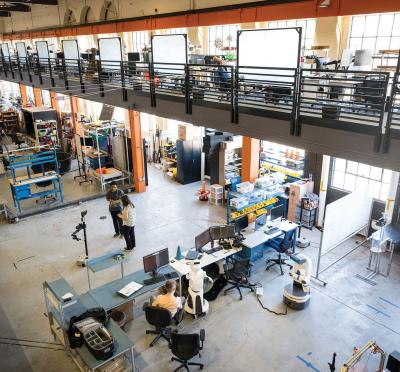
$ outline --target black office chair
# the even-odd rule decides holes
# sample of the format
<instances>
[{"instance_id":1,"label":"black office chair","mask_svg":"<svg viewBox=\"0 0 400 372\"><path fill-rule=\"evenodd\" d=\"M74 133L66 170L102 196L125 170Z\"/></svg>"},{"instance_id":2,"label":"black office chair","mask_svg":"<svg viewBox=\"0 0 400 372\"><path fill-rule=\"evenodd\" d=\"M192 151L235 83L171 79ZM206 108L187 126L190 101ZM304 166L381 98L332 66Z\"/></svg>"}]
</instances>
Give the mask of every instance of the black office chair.
<instances>
[{"instance_id":1,"label":"black office chair","mask_svg":"<svg viewBox=\"0 0 400 372\"><path fill-rule=\"evenodd\" d=\"M145 306L145 313L146 319L148 323L154 326L156 330L146 330L146 334L154 334L158 336L150 343L151 348L160 338L163 338L169 342L171 333L171 329L170 326L172 321L172 317L170 311L164 308L159 307L155 306Z\"/></svg>"},{"instance_id":2,"label":"black office chair","mask_svg":"<svg viewBox=\"0 0 400 372\"><path fill-rule=\"evenodd\" d=\"M241 259L237 257L233 258L229 258L224 266L225 274L228 283L232 285L223 292L225 296L229 291L233 289L237 289L240 296L241 301L243 297L241 289L242 288L250 289L253 293L255 285L249 283L250 270L251 266L249 259Z\"/></svg>"},{"instance_id":3,"label":"black office chair","mask_svg":"<svg viewBox=\"0 0 400 372\"><path fill-rule=\"evenodd\" d=\"M278 252L278 257L274 259L274 258L266 260L267 265L266 270L268 270L275 265L279 265L282 276L284 274L283 270L282 265L286 265L291 269L294 267L286 262L290 258L288 257L286 258L282 257L282 254L288 254L288 251L293 248L296 231L296 228L285 232L282 236L275 238L268 242L269 246Z\"/></svg>"},{"instance_id":4,"label":"black office chair","mask_svg":"<svg viewBox=\"0 0 400 372\"><path fill-rule=\"evenodd\" d=\"M171 357L171 361L176 361L182 364L172 372L178 371L184 367L188 372L190 371L189 366L198 366L203 370L204 364L197 362L188 362L197 355L201 358L200 352L203 348L205 337L205 330L201 329L199 334L184 334L172 333L170 342L169 346L172 352L175 357Z\"/></svg>"}]
</instances>

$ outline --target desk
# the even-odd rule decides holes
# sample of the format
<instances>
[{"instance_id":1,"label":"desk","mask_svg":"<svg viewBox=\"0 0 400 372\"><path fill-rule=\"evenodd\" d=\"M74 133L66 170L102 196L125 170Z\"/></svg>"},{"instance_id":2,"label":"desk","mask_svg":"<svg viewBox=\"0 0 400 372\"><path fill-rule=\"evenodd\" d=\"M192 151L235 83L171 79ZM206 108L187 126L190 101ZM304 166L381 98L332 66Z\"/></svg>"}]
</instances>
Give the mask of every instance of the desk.
<instances>
[{"instance_id":1,"label":"desk","mask_svg":"<svg viewBox=\"0 0 400 372\"><path fill-rule=\"evenodd\" d=\"M268 241L277 237L281 235L282 233L293 230L298 228L298 225L295 223L287 220L284 220L275 226L281 230L269 235L264 232L267 228L267 226L262 227L256 231L254 231L254 223L250 224L242 233L245 239L241 243L243 248L241 256L248 258L253 262L258 259L262 258L263 254L264 246ZM293 254L295 251L295 242L294 240ZM297 233L295 233L294 239L296 238Z\"/></svg>"}]
</instances>

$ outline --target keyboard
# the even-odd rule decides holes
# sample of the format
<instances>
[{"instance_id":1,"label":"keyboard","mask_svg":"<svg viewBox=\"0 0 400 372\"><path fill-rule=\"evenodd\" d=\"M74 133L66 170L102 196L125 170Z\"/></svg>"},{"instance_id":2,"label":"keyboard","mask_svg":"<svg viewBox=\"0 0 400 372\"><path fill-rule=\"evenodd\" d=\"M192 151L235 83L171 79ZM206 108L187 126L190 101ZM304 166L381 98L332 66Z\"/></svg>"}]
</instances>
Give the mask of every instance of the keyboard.
<instances>
[{"instance_id":1,"label":"keyboard","mask_svg":"<svg viewBox=\"0 0 400 372\"><path fill-rule=\"evenodd\" d=\"M264 231L266 233L264 234L270 235L275 233L281 231L278 227L273 227L271 228L270 228Z\"/></svg>"},{"instance_id":2,"label":"keyboard","mask_svg":"<svg viewBox=\"0 0 400 372\"><path fill-rule=\"evenodd\" d=\"M165 281L165 279L164 275L159 275L161 276L152 277L143 281L144 285L151 285Z\"/></svg>"},{"instance_id":3,"label":"keyboard","mask_svg":"<svg viewBox=\"0 0 400 372\"><path fill-rule=\"evenodd\" d=\"M166 279L173 279L178 278L178 274L175 272L171 272L164 274L164 275Z\"/></svg>"},{"instance_id":4,"label":"keyboard","mask_svg":"<svg viewBox=\"0 0 400 372\"><path fill-rule=\"evenodd\" d=\"M222 246L218 246L213 248L212 248L206 251L205 253L210 254L211 254L215 253L224 249Z\"/></svg>"}]
</instances>

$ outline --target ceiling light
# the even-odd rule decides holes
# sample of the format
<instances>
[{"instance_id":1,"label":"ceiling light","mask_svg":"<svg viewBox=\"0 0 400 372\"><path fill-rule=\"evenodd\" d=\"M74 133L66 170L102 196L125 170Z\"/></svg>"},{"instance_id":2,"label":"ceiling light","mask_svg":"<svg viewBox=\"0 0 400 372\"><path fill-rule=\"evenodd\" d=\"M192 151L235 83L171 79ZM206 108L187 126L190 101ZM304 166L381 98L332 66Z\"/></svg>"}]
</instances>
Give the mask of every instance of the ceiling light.
<instances>
[{"instance_id":1,"label":"ceiling light","mask_svg":"<svg viewBox=\"0 0 400 372\"><path fill-rule=\"evenodd\" d=\"M326 8L330 6L331 4L331 0L325 0L321 1L321 2L319 6L321 8Z\"/></svg>"}]
</instances>

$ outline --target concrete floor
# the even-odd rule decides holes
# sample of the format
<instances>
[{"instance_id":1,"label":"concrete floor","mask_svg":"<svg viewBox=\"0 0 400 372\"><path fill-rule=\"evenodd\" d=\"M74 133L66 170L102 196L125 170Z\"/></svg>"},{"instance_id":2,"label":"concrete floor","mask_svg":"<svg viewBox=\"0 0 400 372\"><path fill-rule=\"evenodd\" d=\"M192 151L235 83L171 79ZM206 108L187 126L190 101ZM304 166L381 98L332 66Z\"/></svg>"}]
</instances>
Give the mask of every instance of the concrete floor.
<instances>
[{"instance_id":1,"label":"concrete floor","mask_svg":"<svg viewBox=\"0 0 400 372\"><path fill-rule=\"evenodd\" d=\"M288 310L287 316L277 316L262 309L253 294L246 294L241 302L234 291L210 303L210 313L205 317L194 321L188 316L180 326L182 332L195 332L202 328L206 329L206 341L202 359L207 371L326 371L333 352L337 353L337 368L350 357L354 346L360 346L373 338L389 354L400 345L400 257L396 253L389 278L376 277L377 285L372 286L356 278L355 274L364 273L369 251L362 247L321 276L329 282L325 288L313 281L311 305L303 311ZM74 265L75 258L83 252L83 243L71 240L70 235L80 218L80 211L87 209L89 250L92 257L125 245L122 240L112 238L113 230L105 200L100 199L25 219L14 225L0 224L0 371L77 371L72 361L55 345L49 330L41 284L63 276L79 292L87 291L86 270ZM173 255L178 244L184 247L193 246L195 235L210 225L225 222L225 209L198 202L195 194L200 184L183 186L171 181L157 170L150 168L150 185L146 194L131 194L137 209L137 248L126 265L128 273L142 268L142 256L167 245ZM149 372L172 371L177 365L169 361L171 355L165 342L161 341L153 348L148 347L151 337L144 334L148 327L141 308L144 297L135 305L135 320L127 326L127 332L135 344L135 361L137 370ZM289 275L281 276L274 270L266 271L263 259L254 266L252 281L262 282L264 289L263 303L276 311L283 311L282 294L284 285L290 282ZM92 276L95 285L99 285L119 276L119 269L111 269ZM323 266L356 242L350 241L324 257ZM304 252L315 261L318 246L314 243ZM313 242L319 242L319 232L304 230ZM30 340L42 343L30 343L26 346L10 345L18 340ZM377 357L372 355L369 360L370 369L377 365Z\"/></svg>"}]
</instances>

